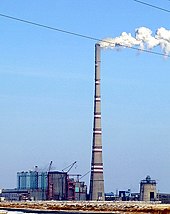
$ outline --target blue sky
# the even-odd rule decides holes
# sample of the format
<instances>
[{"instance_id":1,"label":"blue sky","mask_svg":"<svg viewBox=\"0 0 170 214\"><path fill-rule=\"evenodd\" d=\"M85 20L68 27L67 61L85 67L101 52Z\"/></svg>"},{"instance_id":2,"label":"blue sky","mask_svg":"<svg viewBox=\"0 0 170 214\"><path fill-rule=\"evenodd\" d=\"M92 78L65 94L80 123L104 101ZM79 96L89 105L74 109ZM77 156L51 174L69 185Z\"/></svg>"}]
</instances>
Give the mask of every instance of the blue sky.
<instances>
[{"instance_id":1,"label":"blue sky","mask_svg":"<svg viewBox=\"0 0 170 214\"><path fill-rule=\"evenodd\" d=\"M0 66L0 131L1 153L0 158L1 164L0 169L3 175L0 180L0 188L12 188L16 186L16 171L32 170L36 164L41 169L47 169L49 163L53 159L53 169L61 170L71 163L77 160L77 167L72 169L72 173L84 174L90 169L93 120L94 72L94 49L95 41L62 33L0 17L0 45L1 49ZM144 53L130 49L124 49L119 51L113 50L102 50L101 74L102 84L102 119L105 192L130 189L134 191L139 191L139 182L149 174L152 178L157 180L159 192L170 192L169 178L170 152L170 95L169 73L170 60L158 55ZM142 26L150 28L154 33L160 26L170 29L169 22L170 14L165 12L142 5L132 0L115 1L111 0L98 0L94 1L86 0L56 0L35 0L15 1L1 0L1 6L0 13L61 29L90 36L100 39L119 36L123 31L130 33L134 36L135 29ZM147 2L170 10L170 4L168 0L159 1L147 0ZM89 175L83 178L89 184ZM159 47L153 50L162 53Z\"/></svg>"}]
</instances>

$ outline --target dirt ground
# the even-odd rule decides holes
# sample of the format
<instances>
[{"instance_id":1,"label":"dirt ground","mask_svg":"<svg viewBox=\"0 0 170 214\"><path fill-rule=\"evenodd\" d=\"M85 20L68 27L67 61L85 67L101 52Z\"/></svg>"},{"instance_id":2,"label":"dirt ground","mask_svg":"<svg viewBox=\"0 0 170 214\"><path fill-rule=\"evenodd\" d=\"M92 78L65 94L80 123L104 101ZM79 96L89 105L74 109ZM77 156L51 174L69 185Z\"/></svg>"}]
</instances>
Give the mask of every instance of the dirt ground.
<instances>
[{"instance_id":1,"label":"dirt ground","mask_svg":"<svg viewBox=\"0 0 170 214\"><path fill-rule=\"evenodd\" d=\"M145 213L152 214L170 214L170 204L149 203L139 202L100 202L86 201L82 202L64 201L38 201L34 202L0 202L0 209L5 209L18 210L30 212L53 212L55 211L59 213L102 213L133 214L147 214Z\"/></svg>"}]
</instances>

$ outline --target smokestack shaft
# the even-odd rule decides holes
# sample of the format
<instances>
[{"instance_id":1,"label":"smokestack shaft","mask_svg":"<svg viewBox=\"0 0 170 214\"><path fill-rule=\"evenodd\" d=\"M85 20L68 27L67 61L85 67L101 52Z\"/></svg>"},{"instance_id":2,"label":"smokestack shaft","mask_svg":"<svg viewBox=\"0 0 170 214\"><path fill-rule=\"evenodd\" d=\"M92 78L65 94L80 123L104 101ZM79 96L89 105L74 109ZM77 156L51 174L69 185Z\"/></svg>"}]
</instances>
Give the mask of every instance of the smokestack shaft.
<instances>
[{"instance_id":1,"label":"smokestack shaft","mask_svg":"<svg viewBox=\"0 0 170 214\"><path fill-rule=\"evenodd\" d=\"M104 200L104 187L103 170L102 151L102 138L101 119L101 101L100 82L100 45L96 43L95 48L95 86L94 105L94 115L93 134L92 157L91 166L90 190L90 200Z\"/></svg>"}]
</instances>

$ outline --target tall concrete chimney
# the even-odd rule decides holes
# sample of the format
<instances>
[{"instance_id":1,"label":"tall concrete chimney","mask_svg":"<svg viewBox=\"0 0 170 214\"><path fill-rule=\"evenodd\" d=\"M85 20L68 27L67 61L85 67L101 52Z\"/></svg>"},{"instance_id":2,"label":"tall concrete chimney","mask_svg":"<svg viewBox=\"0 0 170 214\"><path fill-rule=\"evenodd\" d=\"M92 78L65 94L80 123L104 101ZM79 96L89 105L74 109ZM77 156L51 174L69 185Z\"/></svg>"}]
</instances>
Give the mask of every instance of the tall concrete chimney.
<instances>
[{"instance_id":1,"label":"tall concrete chimney","mask_svg":"<svg viewBox=\"0 0 170 214\"><path fill-rule=\"evenodd\" d=\"M104 185L103 170L102 151L102 138L101 119L101 103L100 84L100 46L99 44L95 44L95 86L94 105L94 115L93 134L92 154L91 167L90 190L89 189L90 200L105 200L104 191Z\"/></svg>"}]
</instances>

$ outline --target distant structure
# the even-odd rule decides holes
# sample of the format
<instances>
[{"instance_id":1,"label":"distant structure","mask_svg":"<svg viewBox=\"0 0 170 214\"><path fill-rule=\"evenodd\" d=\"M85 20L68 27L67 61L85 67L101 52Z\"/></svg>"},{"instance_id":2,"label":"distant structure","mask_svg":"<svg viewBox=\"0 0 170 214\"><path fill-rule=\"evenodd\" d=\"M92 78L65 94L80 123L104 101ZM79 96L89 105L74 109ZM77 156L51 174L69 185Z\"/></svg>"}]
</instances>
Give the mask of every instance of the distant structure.
<instances>
[{"instance_id":1,"label":"distant structure","mask_svg":"<svg viewBox=\"0 0 170 214\"><path fill-rule=\"evenodd\" d=\"M48 173L48 184L47 195L48 193L47 199L50 200L67 200L67 173L65 172L52 171Z\"/></svg>"},{"instance_id":2,"label":"distant structure","mask_svg":"<svg viewBox=\"0 0 170 214\"><path fill-rule=\"evenodd\" d=\"M83 201L87 200L87 184L86 186L84 182L80 182L78 179L77 181L73 178L69 176L67 172L51 171L52 172L48 172L48 178L47 199L50 200L69 200Z\"/></svg>"},{"instance_id":3,"label":"distant structure","mask_svg":"<svg viewBox=\"0 0 170 214\"><path fill-rule=\"evenodd\" d=\"M102 150L102 139L101 118L101 103L100 82L100 45L96 43L95 48L95 85L94 106L94 115L93 134L92 155L91 166L91 170L90 187L89 194L90 200L105 200L104 191L104 184L103 171Z\"/></svg>"},{"instance_id":4,"label":"distant structure","mask_svg":"<svg viewBox=\"0 0 170 214\"><path fill-rule=\"evenodd\" d=\"M20 172L17 172L17 188L20 189L46 189L47 185L47 172L28 171L24 171Z\"/></svg>"},{"instance_id":5,"label":"distant structure","mask_svg":"<svg viewBox=\"0 0 170 214\"><path fill-rule=\"evenodd\" d=\"M24 190L28 190L30 193L30 197L34 200L46 200L47 181L47 172L39 172L35 170L36 171L27 171L17 172L17 188L19 191Z\"/></svg>"},{"instance_id":6,"label":"distant structure","mask_svg":"<svg viewBox=\"0 0 170 214\"><path fill-rule=\"evenodd\" d=\"M143 201L153 201L157 200L156 186L156 182L155 180L151 180L151 177L148 175L145 180L141 180L140 185L140 200Z\"/></svg>"},{"instance_id":7,"label":"distant structure","mask_svg":"<svg viewBox=\"0 0 170 214\"><path fill-rule=\"evenodd\" d=\"M86 201L87 199L87 185L85 185L85 182L79 181L81 182L78 181L76 182L75 183L75 201Z\"/></svg>"}]
</instances>

